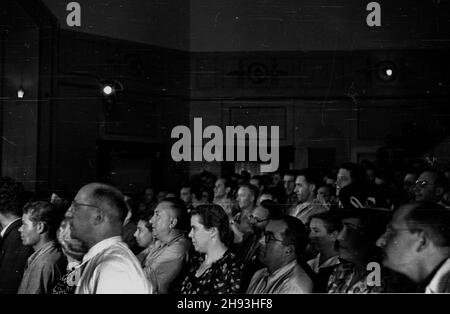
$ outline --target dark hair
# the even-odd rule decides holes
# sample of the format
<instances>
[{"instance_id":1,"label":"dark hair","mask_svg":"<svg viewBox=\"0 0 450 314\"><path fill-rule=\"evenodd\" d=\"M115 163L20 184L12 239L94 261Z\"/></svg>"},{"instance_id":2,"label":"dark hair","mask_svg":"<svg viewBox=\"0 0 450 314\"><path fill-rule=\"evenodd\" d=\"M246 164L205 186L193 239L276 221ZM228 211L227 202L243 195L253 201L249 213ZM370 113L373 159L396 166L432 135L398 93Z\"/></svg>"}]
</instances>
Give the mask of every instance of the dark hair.
<instances>
[{"instance_id":1,"label":"dark hair","mask_svg":"<svg viewBox=\"0 0 450 314\"><path fill-rule=\"evenodd\" d=\"M446 191L448 190L448 180L445 176L443 172L431 169L430 170L426 170L421 173L429 172L434 178L434 184L441 187Z\"/></svg>"},{"instance_id":2,"label":"dark hair","mask_svg":"<svg viewBox=\"0 0 450 314\"><path fill-rule=\"evenodd\" d=\"M221 206L214 204L207 204L203 205L200 205L191 211L191 216L197 215L200 217L199 221L207 230L214 227L218 229L219 237L222 243L229 248L232 244L234 239L234 235L230 227L229 220L228 216Z\"/></svg>"},{"instance_id":3,"label":"dark hair","mask_svg":"<svg viewBox=\"0 0 450 314\"><path fill-rule=\"evenodd\" d=\"M29 215L30 220L35 223L42 222L45 224L49 237L56 240L56 233L63 219L63 215L52 203L45 201L36 201L34 202L30 202L25 205L23 209L23 213Z\"/></svg>"},{"instance_id":4,"label":"dark hair","mask_svg":"<svg viewBox=\"0 0 450 314\"><path fill-rule=\"evenodd\" d=\"M170 198L165 198L159 203L161 203L165 202L170 204L170 208L173 212L175 215L176 220L177 218L177 223L174 228L180 230L184 231L188 230L187 212L187 208L185 204L181 199L173 197L168 197Z\"/></svg>"},{"instance_id":5,"label":"dark hair","mask_svg":"<svg viewBox=\"0 0 450 314\"><path fill-rule=\"evenodd\" d=\"M181 185L180 189L181 192L181 189L188 188L189 188L192 193L193 188L192 187L189 183L185 183Z\"/></svg>"},{"instance_id":6,"label":"dark hair","mask_svg":"<svg viewBox=\"0 0 450 314\"><path fill-rule=\"evenodd\" d=\"M306 228L302 221L295 217L284 215L276 220L282 221L286 224L286 228L283 234L283 244L287 246L290 245L294 245L295 251L297 258L302 255L307 245L308 241L308 233Z\"/></svg>"},{"instance_id":7,"label":"dark hair","mask_svg":"<svg viewBox=\"0 0 450 314\"><path fill-rule=\"evenodd\" d=\"M145 221L146 222L145 226L148 230L152 231L152 227L150 223L150 220L154 214L154 212L153 208L145 207L145 208L138 211L137 216L137 222L139 222L139 220Z\"/></svg>"},{"instance_id":8,"label":"dark hair","mask_svg":"<svg viewBox=\"0 0 450 314\"><path fill-rule=\"evenodd\" d=\"M297 177L302 176L303 176L308 183L309 184L314 184L316 187L316 192L319 186L319 178L317 174L314 170L309 168L305 168L298 172Z\"/></svg>"},{"instance_id":9,"label":"dark hair","mask_svg":"<svg viewBox=\"0 0 450 314\"><path fill-rule=\"evenodd\" d=\"M22 184L9 177L0 177L0 212L3 214L12 214L17 216L21 216L22 214L24 188Z\"/></svg>"},{"instance_id":10,"label":"dark hair","mask_svg":"<svg viewBox=\"0 0 450 314\"><path fill-rule=\"evenodd\" d=\"M316 191L318 192L319 189L324 187L328 189L330 191L330 195L335 195L336 191L335 187L329 184L320 184L317 189Z\"/></svg>"},{"instance_id":11,"label":"dark hair","mask_svg":"<svg viewBox=\"0 0 450 314\"><path fill-rule=\"evenodd\" d=\"M443 247L450 247L450 210L433 202L418 202L413 204L413 209L408 214L405 219L409 228L412 232L419 229L425 231L436 246Z\"/></svg>"},{"instance_id":12,"label":"dark hair","mask_svg":"<svg viewBox=\"0 0 450 314\"><path fill-rule=\"evenodd\" d=\"M337 231L339 232L342 228L342 224L341 220L338 215L337 215L332 212L328 211L329 212L323 212L310 216L309 220L307 221L311 222L313 218L314 219L319 219L323 221L324 222L324 226L328 233L333 233L331 232Z\"/></svg>"},{"instance_id":13,"label":"dark hair","mask_svg":"<svg viewBox=\"0 0 450 314\"><path fill-rule=\"evenodd\" d=\"M106 211L112 218L117 218L120 223L123 223L126 217L128 212L128 208L126 202L122 193L116 188L112 186L104 184L102 184L94 188L91 195L93 199L101 209L102 208L102 204L106 204L110 210Z\"/></svg>"},{"instance_id":14,"label":"dark hair","mask_svg":"<svg viewBox=\"0 0 450 314\"><path fill-rule=\"evenodd\" d=\"M289 171L284 172L283 177L286 176L292 176L294 179L294 181L297 175L297 171L291 170Z\"/></svg>"},{"instance_id":15,"label":"dark hair","mask_svg":"<svg viewBox=\"0 0 450 314\"><path fill-rule=\"evenodd\" d=\"M340 168L343 169L348 170L353 183L363 181L364 174L363 176L362 170L360 166L354 163L348 162L344 163L343 163Z\"/></svg>"},{"instance_id":16,"label":"dark hair","mask_svg":"<svg viewBox=\"0 0 450 314\"><path fill-rule=\"evenodd\" d=\"M387 224L391 217L392 213L387 210L376 208L358 208L354 209L341 209L332 211L342 219L349 218L355 218L359 219L362 225L364 237L367 239L368 243L375 246L377 239L385 232Z\"/></svg>"},{"instance_id":17,"label":"dark hair","mask_svg":"<svg viewBox=\"0 0 450 314\"><path fill-rule=\"evenodd\" d=\"M221 176L223 177L220 177L216 180L223 180L224 182L225 188L230 188L230 190L227 195L227 197L234 198L238 187L237 182L233 180L229 177Z\"/></svg>"},{"instance_id":18,"label":"dark hair","mask_svg":"<svg viewBox=\"0 0 450 314\"><path fill-rule=\"evenodd\" d=\"M214 191L212 188L206 187L202 187L195 193L200 193L195 195L198 200L202 199L204 191L205 192L208 194L208 203L212 203L214 199Z\"/></svg>"},{"instance_id":19,"label":"dark hair","mask_svg":"<svg viewBox=\"0 0 450 314\"><path fill-rule=\"evenodd\" d=\"M268 219L278 219L282 217L283 213L283 206L279 204L274 201L270 200L265 200L260 203L260 207L262 207L268 210Z\"/></svg>"}]
</instances>

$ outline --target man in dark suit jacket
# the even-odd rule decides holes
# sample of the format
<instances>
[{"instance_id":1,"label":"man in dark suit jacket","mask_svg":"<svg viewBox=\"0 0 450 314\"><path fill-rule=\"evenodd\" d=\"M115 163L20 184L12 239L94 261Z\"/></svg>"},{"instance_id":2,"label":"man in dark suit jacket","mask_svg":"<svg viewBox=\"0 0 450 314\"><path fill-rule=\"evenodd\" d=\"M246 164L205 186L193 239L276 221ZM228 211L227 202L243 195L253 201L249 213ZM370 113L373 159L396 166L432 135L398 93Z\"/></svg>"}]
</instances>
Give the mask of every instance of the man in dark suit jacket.
<instances>
[{"instance_id":1,"label":"man in dark suit jacket","mask_svg":"<svg viewBox=\"0 0 450 314\"><path fill-rule=\"evenodd\" d=\"M2 177L0 180L0 223L2 228L0 242L0 294L16 294L20 284L27 261L32 252L32 248L23 246L19 230L21 225L22 203L21 196L23 192L23 186L10 178Z\"/></svg>"}]
</instances>

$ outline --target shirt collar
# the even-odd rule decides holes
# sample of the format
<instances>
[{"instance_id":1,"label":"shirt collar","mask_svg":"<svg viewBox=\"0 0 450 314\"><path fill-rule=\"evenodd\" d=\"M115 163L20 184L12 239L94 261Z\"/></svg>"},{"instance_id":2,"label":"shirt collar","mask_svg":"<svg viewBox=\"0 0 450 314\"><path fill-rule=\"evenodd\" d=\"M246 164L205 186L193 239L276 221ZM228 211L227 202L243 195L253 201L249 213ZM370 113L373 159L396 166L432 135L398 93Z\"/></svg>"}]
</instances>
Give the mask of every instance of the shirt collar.
<instances>
[{"instance_id":1,"label":"shirt collar","mask_svg":"<svg viewBox=\"0 0 450 314\"><path fill-rule=\"evenodd\" d=\"M9 224L5 226L0 233L1 237L4 237L4 235L9 227L14 223L19 220L21 220L20 216L19 218L17 218L9 223Z\"/></svg>"},{"instance_id":2,"label":"shirt collar","mask_svg":"<svg viewBox=\"0 0 450 314\"><path fill-rule=\"evenodd\" d=\"M91 259L106 249L120 242L122 242L122 240L121 236L115 236L103 240L99 242L92 247L90 249L84 256L83 259L83 263Z\"/></svg>"},{"instance_id":3,"label":"shirt collar","mask_svg":"<svg viewBox=\"0 0 450 314\"><path fill-rule=\"evenodd\" d=\"M329 258L321 264L319 265L318 266L319 270L321 268L324 268L336 265L340 263L339 256L340 255L336 255ZM318 256L318 261L320 258L320 256Z\"/></svg>"},{"instance_id":4,"label":"shirt collar","mask_svg":"<svg viewBox=\"0 0 450 314\"><path fill-rule=\"evenodd\" d=\"M185 235L183 234L185 233L181 232L178 234L170 240L167 242L163 242L165 241L159 240L160 247L161 246L169 246L173 243L177 241L179 239Z\"/></svg>"},{"instance_id":5,"label":"shirt collar","mask_svg":"<svg viewBox=\"0 0 450 314\"><path fill-rule=\"evenodd\" d=\"M55 247L56 247L56 242L53 240L46 243L40 248L31 255L28 260L28 263L31 264L34 260L48 252L51 249Z\"/></svg>"},{"instance_id":6,"label":"shirt collar","mask_svg":"<svg viewBox=\"0 0 450 314\"><path fill-rule=\"evenodd\" d=\"M431 280L427 286L426 287L426 292L435 293L440 291L439 285L442 277L444 275L450 271L450 258L449 258L445 260L438 266L438 267L434 273L433 271L433 276Z\"/></svg>"},{"instance_id":7,"label":"shirt collar","mask_svg":"<svg viewBox=\"0 0 450 314\"><path fill-rule=\"evenodd\" d=\"M266 267L267 275L268 275L270 279L277 278L289 271L296 266L297 262L297 261L295 258L294 260L280 268L276 270L271 274L269 274L269 272L267 268Z\"/></svg>"}]
</instances>

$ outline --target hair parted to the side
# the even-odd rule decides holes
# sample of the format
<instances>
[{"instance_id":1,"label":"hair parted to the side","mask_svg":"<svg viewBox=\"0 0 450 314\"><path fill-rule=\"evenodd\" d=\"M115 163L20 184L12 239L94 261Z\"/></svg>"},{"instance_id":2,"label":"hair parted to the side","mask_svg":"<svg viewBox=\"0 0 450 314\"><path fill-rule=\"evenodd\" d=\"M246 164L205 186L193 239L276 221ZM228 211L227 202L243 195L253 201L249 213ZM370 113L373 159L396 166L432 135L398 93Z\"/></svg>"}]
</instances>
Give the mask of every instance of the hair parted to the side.
<instances>
[{"instance_id":1,"label":"hair parted to the side","mask_svg":"<svg viewBox=\"0 0 450 314\"><path fill-rule=\"evenodd\" d=\"M434 244L439 247L450 247L450 210L438 204L431 202L419 202L413 203L413 207L405 218L408 227L412 232L420 230L425 231Z\"/></svg>"},{"instance_id":2,"label":"hair parted to the side","mask_svg":"<svg viewBox=\"0 0 450 314\"><path fill-rule=\"evenodd\" d=\"M214 204L206 204L204 205L199 205L191 212L191 216L198 215L200 219L198 220L206 229L217 228L219 235L220 240L223 244L229 248L232 243L234 239L234 235L230 227L229 220L228 216L221 206Z\"/></svg>"},{"instance_id":3,"label":"hair parted to the side","mask_svg":"<svg viewBox=\"0 0 450 314\"><path fill-rule=\"evenodd\" d=\"M316 214L312 215L308 220L309 224L313 219L318 219L323 221L324 225L325 228L328 233L333 233L331 232L337 231L339 232L342 228L343 227L342 222L339 216L332 212L328 211L327 212L323 212Z\"/></svg>"},{"instance_id":4,"label":"hair parted to the side","mask_svg":"<svg viewBox=\"0 0 450 314\"><path fill-rule=\"evenodd\" d=\"M283 216L275 220L280 220L286 224L286 229L283 235L283 244L287 246L289 245L293 245L295 249L295 253L297 257L301 257L308 243L308 233L306 228L302 221L295 217L289 216L284 214Z\"/></svg>"},{"instance_id":5,"label":"hair parted to the side","mask_svg":"<svg viewBox=\"0 0 450 314\"><path fill-rule=\"evenodd\" d=\"M49 202L45 201L34 201L26 204L23 209L23 213L29 215L29 219L33 222L36 223L40 222L44 223L47 229L48 235L51 239L56 239L56 232L60 225L63 218L62 212L57 209L54 205Z\"/></svg>"}]
</instances>

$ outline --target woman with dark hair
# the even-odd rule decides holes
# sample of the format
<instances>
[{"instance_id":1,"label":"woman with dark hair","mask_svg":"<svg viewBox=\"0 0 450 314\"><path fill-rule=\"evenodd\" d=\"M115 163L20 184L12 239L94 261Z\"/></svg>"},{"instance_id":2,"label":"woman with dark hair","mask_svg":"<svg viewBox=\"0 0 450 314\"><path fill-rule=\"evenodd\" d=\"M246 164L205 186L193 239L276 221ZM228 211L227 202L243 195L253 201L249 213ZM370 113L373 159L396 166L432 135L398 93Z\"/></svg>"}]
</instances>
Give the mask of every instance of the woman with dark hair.
<instances>
[{"instance_id":1,"label":"woman with dark hair","mask_svg":"<svg viewBox=\"0 0 450 314\"><path fill-rule=\"evenodd\" d=\"M194 209L191 214L191 230L189 234L195 249L200 254L191 257L189 270L181 286L181 293L188 294L219 294L238 293L240 289L241 280L243 265L239 259L229 250L229 246L232 244L234 236L229 224L229 218L223 209L219 205L211 204L206 205L201 205Z\"/></svg>"}]
</instances>

